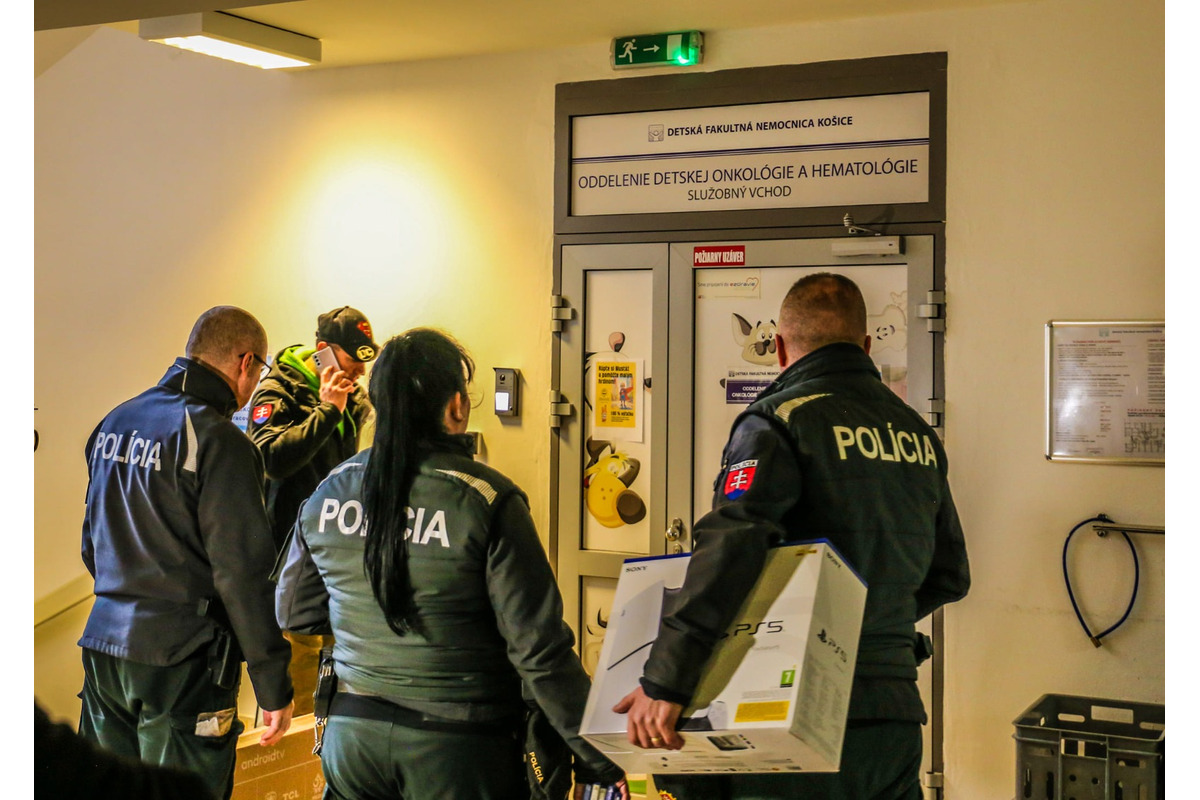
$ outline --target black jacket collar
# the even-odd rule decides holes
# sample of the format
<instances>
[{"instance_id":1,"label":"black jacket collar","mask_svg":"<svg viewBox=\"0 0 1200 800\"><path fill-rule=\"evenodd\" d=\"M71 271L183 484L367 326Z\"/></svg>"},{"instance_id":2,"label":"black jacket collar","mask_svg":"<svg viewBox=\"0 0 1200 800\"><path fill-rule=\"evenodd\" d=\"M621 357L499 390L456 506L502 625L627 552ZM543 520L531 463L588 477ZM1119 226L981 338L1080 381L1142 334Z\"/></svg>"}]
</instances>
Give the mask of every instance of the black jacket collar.
<instances>
[{"instance_id":1,"label":"black jacket collar","mask_svg":"<svg viewBox=\"0 0 1200 800\"><path fill-rule=\"evenodd\" d=\"M879 379L879 371L870 357L860 346L848 343L833 343L819 348L805 355L791 365L760 393L759 400L803 381L833 373L846 372L867 372Z\"/></svg>"},{"instance_id":2,"label":"black jacket collar","mask_svg":"<svg viewBox=\"0 0 1200 800\"><path fill-rule=\"evenodd\" d=\"M198 361L178 356L158 384L185 394L213 407L226 418L231 418L238 409L236 396L224 378L212 369Z\"/></svg>"},{"instance_id":3,"label":"black jacket collar","mask_svg":"<svg viewBox=\"0 0 1200 800\"><path fill-rule=\"evenodd\" d=\"M473 435L468 433L462 434L453 434L442 432L437 434L430 440L422 443L422 448L427 452L447 452L469 458L473 457L475 450L475 440Z\"/></svg>"}]
</instances>

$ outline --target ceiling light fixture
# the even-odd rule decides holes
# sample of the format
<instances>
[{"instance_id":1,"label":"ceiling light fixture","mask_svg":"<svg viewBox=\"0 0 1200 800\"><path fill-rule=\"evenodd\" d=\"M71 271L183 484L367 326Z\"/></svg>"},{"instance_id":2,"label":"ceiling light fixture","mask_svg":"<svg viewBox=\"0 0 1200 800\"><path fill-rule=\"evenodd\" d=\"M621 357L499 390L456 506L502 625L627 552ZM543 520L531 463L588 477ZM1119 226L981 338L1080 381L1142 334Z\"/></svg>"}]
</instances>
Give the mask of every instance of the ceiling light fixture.
<instances>
[{"instance_id":1,"label":"ceiling light fixture","mask_svg":"<svg viewBox=\"0 0 1200 800\"><path fill-rule=\"evenodd\" d=\"M266 69L310 66L321 61L321 40L218 11L206 11L187 14L141 20L139 24L139 36L143 39Z\"/></svg>"}]
</instances>

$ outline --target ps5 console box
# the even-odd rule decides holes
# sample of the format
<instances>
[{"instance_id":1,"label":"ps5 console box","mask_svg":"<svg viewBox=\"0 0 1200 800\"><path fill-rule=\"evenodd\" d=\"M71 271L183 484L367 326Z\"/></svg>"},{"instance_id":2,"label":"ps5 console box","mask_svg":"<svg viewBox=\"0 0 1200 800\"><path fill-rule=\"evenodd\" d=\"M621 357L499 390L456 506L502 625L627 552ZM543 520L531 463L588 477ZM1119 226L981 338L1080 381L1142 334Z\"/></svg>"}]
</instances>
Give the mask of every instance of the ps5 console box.
<instances>
[{"instance_id":1,"label":"ps5 console box","mask_svg":"<svg viewBox=\"0 0 1200 800\"><path fill-rule=\"evenodd\" d=\"M611 710L626 694L636 688L665 609L669 610L686 573L690 555L629 559L623 565L580 733L628 773L671 774L696 773L838 771L867 587L829 542L823 540L777 546L769 551L762 574L706 666L691 706L684 710L678 728L686 742L681 751L645 750L630 745L626 737L626 717Z\"/></svg>"}]
</instances>

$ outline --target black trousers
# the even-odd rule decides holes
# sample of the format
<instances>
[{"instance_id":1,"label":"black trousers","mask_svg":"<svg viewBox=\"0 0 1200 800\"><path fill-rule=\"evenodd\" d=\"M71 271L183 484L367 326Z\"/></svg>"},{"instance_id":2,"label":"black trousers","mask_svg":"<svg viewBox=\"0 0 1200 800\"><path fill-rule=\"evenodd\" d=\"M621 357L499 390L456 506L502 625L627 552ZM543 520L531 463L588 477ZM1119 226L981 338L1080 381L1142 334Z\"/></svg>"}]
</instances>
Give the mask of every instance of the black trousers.
<instances>
[{"instance_id":1,"label":"black trousers","mask_svg":"<svg viewBox=\"0 0 1200 800\"><path fill-rule=\"evenodd\" d=\"M873 720L851 722L846 730L839 773L717 775L713 776L654 775L655 787L677 800L922 800L919 778L922 753L921 725L916 722Z\"/></svg>"},{"instance_id":2,"label":"black trousers","mask_svg":"<svg viewBox=\"0 0 1200 800\"><path fill-rule=\"evenodd\" d=\"M85 681L80 697L83 703L78 733L107 750L145 762L186 769L203 776L215 798L229 798L232 793L237 741L245 726L237 718L237 682L228 690L213 685L205 649L177 664L165 667L142 664L83 648Z\"/></svg>"}]
</instances>

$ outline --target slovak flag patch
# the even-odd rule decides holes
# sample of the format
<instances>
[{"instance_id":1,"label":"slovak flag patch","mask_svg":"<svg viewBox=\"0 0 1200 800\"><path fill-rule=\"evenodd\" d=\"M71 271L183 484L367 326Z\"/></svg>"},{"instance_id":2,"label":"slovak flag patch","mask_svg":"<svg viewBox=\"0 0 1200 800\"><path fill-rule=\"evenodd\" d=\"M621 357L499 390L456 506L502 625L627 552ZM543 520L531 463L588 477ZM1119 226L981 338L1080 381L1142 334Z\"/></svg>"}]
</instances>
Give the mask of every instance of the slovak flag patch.
<instances>
[{"instance_id":1,"label":"slovak flag patch","mask_svg":"<svg viewBox=\"0 0 1200 800\"><path fill-rule=\"evenodd\" d=\"M252 421L256 424L263 424L269 419L273 412L273 405L266 403L254 407L251 414Z\"/></svg>"},{"instance_id":2,"label":"slovak flag patch","mask_svg":"<svg viewBox=\"0 0 1200 800\"><path fill-rule=\"evenodd\" d=\"M731 466L727 472L723 491L726 498L732 500L737 499L751 487L755 475L758 459L742 461Z\"/></svg>"}]
</instances>

